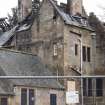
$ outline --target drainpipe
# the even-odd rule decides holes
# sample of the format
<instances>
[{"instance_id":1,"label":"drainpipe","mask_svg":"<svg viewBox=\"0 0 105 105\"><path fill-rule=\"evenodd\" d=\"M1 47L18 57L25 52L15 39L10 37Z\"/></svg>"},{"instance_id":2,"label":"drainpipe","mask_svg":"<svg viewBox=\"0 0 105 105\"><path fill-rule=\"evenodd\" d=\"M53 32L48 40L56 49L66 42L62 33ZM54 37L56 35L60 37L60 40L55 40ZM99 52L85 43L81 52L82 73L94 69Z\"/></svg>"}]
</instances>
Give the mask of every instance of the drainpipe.
<instances>
[{"instance_id":1,"label":"drainpipe","mask_svg":"<svg viewBox=\"0 0 105 105\"><path fill-rule=\"evenodd\" d=\"M81 76L83 75L82 66L83 66L82 53L82 40L80 39L78 39L80 43L80 68ZM83 94L83 81L82 76L81 78L81 105L84 105Z\"/></svg>"},{"instance_id":2,"label":"drainpipe","mask_svg":"<svg viewBox=\"0 0 105 105\"><path fill-rule=\"evenodd\" d=\"M93 73L95 73L95 69L96 57L96 33L94 32L95 33L91 33L92 41L92 49L93 47L92 56L94 57L93 60L94 60L93 63L94 61L93 68ZM96 89L95 84L96 86L96 81L95 80L97 79L93 79L93 91L94 89L93 94L93 104L96 105L96 95L95 91ZM95 48L95 49L94 50L94 48ZM93 53L93 51L94 51L94 52Z\"/></svg>"}]
</instances>

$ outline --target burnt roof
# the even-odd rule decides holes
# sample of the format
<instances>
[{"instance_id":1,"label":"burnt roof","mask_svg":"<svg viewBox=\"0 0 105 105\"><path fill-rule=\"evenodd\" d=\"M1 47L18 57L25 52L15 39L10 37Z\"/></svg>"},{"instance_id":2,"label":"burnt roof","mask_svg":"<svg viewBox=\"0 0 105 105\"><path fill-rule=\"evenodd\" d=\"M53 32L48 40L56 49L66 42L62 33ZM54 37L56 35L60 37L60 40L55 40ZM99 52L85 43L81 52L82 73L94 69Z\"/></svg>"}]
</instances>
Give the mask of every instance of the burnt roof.
<instances>
[{"instance_id":1,"label":"burnt roof","mask_svg":"<svg viewBox=\"0 0 105 105\"><path fill-rule=\"evenodd\" d=\"M4 32L10 29L10 27L8 23L6 21L7 18L0 18L0 27L2 30Z\"/></svg>"},{"instance_id":2,"label":"burnt roof","mask_svg":"<svg viewBox=\"0 0 105 105\"><path fill-rule=\"evenodd\" d=\"M10 38L14 36L16 32L26 31L26 30L30 29L33 24L34 21L37 16L39 11L38 8L39 10L40 9L40 5L39 4L39 8L36 6L37 8L33 10L32 11L25 19L18 23L18 25L14 27L14 28L9 31L6 32L1 35L0 40L0 45L1 47L5 45L10 39ZM49 0L52 5L57 12L61 17L65 23L65 24L70 25L77 26L75 27L83 28L90 31L95 31L93 30L92 29L89 25L87 20L83 17L77 16L73 16L69 14L67 14L67 13L63 11L63 9L56 5L56 4L53 0Z\"/></svg>"}]
</instances>

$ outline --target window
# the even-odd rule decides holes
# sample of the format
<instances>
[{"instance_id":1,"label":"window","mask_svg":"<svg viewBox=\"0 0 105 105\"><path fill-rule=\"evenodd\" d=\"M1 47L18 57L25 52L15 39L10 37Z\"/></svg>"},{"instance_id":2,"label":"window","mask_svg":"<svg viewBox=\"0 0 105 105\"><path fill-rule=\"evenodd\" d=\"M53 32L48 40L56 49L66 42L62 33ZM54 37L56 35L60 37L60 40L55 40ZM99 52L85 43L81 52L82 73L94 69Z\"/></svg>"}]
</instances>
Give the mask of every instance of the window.
<instances>
[{"instance_id":1,"label":"window","mask_svg":"<svg viewBox=\"0 0 105 105\"><path fill-rule=\"evenodd\" d=\"M83 80L83 96L87 96L87 82L85 77Z\"/></svg>"},{"instance_id":2,"label":"window","mask_svg":"<svg viewBox=\"0 0 105 105\"><path fill-rule=\"evenodd\" d=\"M34 90L33 89L29 89L29 105L34 105Z\"/></svg>"},{"instance_id":3,"label":"window","mask_svg":"<svg viewBox=\"0 0 105 105\"><path fill-rule=\"evenodd\" d=\"M53 48L54 46L54 56L57 56L58 55L57 50L58 49L57 44L54 44Z\"/></svg>"},{"instance_id":4,"label":"window","mask_svg":"<svg viewBox=\"0 0 105 105\"><path fill-rule=\"evenodd\" d=\"M87 60L89 63L91 58L90 55L90 47L87 47Z\"/></svg>"},{"instance_id":5,"label":"window","mask_svg":"<svg viewBox=\"0 0 105 105\"><path fill-rule=\"evenodd\" d=\"M28 89L22 88L21 91L21 105L34 105L35 99L34 93L34 89Z\"/></svg>"},{"instance_id":6,"label":"window","mask_svg":"<svg viewBox=\"0 0 105 105\"><path fill-rule=\"evenodd\" d=\"M89 78L89 79L84 78L83 81L83 95L86 96L92 96L93 95L92 92L92 79Z\"/></svg>"},{"instance_id":7,"label":"window","mask_svg":"<svg viewBox=\"0 0 105 105\"><path fill-rule=\"evenodd\" d=\"M56 94L50 94L50 105L57 105L56 98Z\"/></svg>"},{"instance_id":8,"label":"window","mask_svg":"<svg viewBox=\"0 0 105 105\"><path fill-rule=\"evenodd\" d=\"M21 105L27 105L27 89L21 89Z\"/></svg>"},{"instance_id":9,"label":"window","mask_svg":"<svg viewBox=\"0 0 105 105\"><path fill-rule=\"evenodd\" d=\"M78 54L78 46L79 45L75 44L75 56L79 55Z\"/></svg>"},{"instance_id":10,"label":"window","mask_svg":"<svg viewBox=\"0 0 105 105\"><path fill-rule=\"evenodd\" d=\"M83 61L86 61L86 47L84 45L82 51L83 57Z\"/></svg>"},{"instance_id":11,"label":"window","mask_svg":"<svg viewBox=\"0 0 105 105\"><path fill-rule=\"evenodd\" d=\"M102 79L98 78L97 80L96 78L96 96L103 96L103 83Z\"/></svg>"},{"instance_id":12,"label":"window","mask_svg":"<svg viewBox=\"0 0 105 105\"><path fill-rule=\"evenodd\" d=\"M90 77L88 80L88 96L92 96L92 79Z\"/></svg>"},{"instance_id":13,"label":"window","mask_svg":"<svg viewBox=\"0 0 105 105\"><path fill-rule=\"evenodd\" d=\"M1 100L0 105L8 105L8 103L7 98L1 98Z\"/></svg>"},{"instance_id":14,"label":"window","mask_svg":"<svg viewBox=\"0 0 105 105\"><path fill-rule=\"evenodd\" d=\"M84 63L85 61L90 62L91 60L91 51L90 47L87 47L83 46L82 50L83 58Z\"/></svg>"}]
</instances>

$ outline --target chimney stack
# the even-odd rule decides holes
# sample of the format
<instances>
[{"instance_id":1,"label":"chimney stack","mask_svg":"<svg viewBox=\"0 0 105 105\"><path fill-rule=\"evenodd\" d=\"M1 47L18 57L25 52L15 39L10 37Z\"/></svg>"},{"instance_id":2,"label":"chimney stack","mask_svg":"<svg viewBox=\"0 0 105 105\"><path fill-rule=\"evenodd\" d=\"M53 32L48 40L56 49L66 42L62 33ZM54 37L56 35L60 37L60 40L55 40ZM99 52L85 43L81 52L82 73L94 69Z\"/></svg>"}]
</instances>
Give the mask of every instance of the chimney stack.
<instances>
[{"instance_id":1,"label":"chimney stack","mask_svg":"<svg viewBox=\"0 0 105 105\"><path fill-rule=\"evenodd\" d=\"M82 0L67 0L67 13L68 13L72 15L81 14L82 16Z\"/></svg>"},{"instance_id":2,"label":"chimney stack","mask_svg":"<svg viewBox=\"0 0 105 105\"><path fill-rule=\"evenodd\" d=\"M18 0L18 4L19 14L19 20L21 21L22 20L27 16L29 16L27 15L31 12L32 8L32 0Z\"/></svg>"}]
</instances>

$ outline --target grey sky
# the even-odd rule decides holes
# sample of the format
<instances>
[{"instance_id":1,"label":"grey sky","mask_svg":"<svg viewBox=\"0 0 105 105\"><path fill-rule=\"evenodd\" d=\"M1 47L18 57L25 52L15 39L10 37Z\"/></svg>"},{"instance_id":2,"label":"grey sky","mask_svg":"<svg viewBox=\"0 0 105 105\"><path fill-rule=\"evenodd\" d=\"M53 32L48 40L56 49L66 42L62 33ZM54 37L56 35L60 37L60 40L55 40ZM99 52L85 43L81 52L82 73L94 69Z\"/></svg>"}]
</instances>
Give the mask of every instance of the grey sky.
<instances>
[{"instance_id":1,"label":"grey sky","mask_svg":"<svg viewBox=\"0 0 105 105\"><path fill-rule=\"evenodd\" d=\"M100 9L101 5L103 8L105 0L83 0L83 3L85 8L88 14L90 12L95 12L96 15L99 16L103 15L103 12L101 8ZM0 17L3 17L7 15L8 13L9 11L10 13L10 8L15 7L17 4L17 0L1 0L0 3ZM66 0L60 0L58 1L65 2L66 2Z\"/></svg>"}]
</instances>

